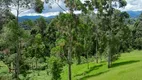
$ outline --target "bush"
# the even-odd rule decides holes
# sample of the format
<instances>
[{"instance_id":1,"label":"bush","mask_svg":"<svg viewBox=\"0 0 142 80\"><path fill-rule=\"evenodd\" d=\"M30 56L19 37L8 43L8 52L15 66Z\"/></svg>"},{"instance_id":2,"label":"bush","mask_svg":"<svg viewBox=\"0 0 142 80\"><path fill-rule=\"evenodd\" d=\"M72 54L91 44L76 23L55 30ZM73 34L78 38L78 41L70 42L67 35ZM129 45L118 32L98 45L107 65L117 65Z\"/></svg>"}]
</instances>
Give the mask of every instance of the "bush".
<instances>
[{"instance_id":1,"label":"bush","mask_svg":"<svg viewBox=\"0 0 142 80\"><path fill-rule=\"evenodd\" d=\"M10 74L0 74L0 80L13 80Z\"/></svg>"}]
</instances>

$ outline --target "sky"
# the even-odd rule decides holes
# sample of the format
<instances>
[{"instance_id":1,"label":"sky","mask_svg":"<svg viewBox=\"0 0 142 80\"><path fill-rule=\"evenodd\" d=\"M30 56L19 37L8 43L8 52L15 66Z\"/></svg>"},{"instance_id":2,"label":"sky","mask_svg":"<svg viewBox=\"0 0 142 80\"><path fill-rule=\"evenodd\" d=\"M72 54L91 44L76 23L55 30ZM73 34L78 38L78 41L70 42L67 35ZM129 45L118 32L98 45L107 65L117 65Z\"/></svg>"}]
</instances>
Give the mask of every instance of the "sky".
<instances>
[{"instance_id":1,"label":"sky","mask_svg":"<svg viewBox=\"0 0 142 80\"><path fill-rule=\"evenodd\" d=\"M124 8L119 10L128 11L142 11L142 0L126 0L127 2L127 6Z\"/></svg>"},{"instance_id":2,"label":"sky","mask_svg":"<svg viewBox=\"0 0 142 80\"><path fill-rule=\"evenodd\" d=\"M49 4L44 3L44 9L42 13L37 13L32 9L27 9L21 12L19 16L37 16L38 15L47 17L50 16L54 16L59 14L59 12L64 12L65 13L65 11L62 10L56 3L52 3L52 8L49 7ZM123 7L125 8L120 8L121 11L142 11L142 0L126 0L127 2L127 6ZM59 5L68 12L67 10L68 10L65 6L64 2L62 0L58 2ZM12 9L11 13L12 12L15 16L16 14L16 10ZM77 14L81 13L81 11L75 11L75 14ZM43 1L45 0L41 0Z\"/></svg>"}]
</instances>

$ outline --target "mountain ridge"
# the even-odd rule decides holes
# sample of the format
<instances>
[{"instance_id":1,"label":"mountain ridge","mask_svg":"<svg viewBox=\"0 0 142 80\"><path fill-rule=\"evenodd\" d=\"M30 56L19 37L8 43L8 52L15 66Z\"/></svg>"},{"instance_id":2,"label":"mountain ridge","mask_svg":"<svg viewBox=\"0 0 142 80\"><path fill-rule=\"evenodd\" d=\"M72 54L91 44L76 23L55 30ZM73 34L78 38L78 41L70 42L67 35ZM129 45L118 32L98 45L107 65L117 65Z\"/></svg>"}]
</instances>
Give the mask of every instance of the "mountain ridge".
<instances>
[{"instance_id":1,"label":"mountain ridge","mask_svg":"<svg viewBox=\"0 0 142 80\"><path fill-rule=\"evenodd\" d=\"M132 18L138 18L142 12L142 11L126 11L130 16Z\"/></svg>"},{"instance_id":2,"label":"mountain ridge","mask_svg":"<svg viewBox=\"0 0 142 80\"><path fill-rule=\"evenodd\" d=\"M35 20L41 17L44 17L46 19L51 19L57 17L55 16L49 16L47 17L38 15L36 16L23 16L19 17L19 22L22 22L26 20ZM138 18L142 12L142 11L126 11L130 16L130 18Z\"/></svg>"},{"instance_id":3,"label":"mountain ridge","mask_svg":"<svg viewBox=\"0 0 142 80\"><path fill-rule=\"evenodd\" d=\"M19 17L19 22L22 22L26 20L31 20L35 21L37 19L41 17L43 17L46 19L51 19L56 17L54 16L44 17L45 16L40 16L36 15L38 16L23 16Z\"/></svg>"}]
</instances>

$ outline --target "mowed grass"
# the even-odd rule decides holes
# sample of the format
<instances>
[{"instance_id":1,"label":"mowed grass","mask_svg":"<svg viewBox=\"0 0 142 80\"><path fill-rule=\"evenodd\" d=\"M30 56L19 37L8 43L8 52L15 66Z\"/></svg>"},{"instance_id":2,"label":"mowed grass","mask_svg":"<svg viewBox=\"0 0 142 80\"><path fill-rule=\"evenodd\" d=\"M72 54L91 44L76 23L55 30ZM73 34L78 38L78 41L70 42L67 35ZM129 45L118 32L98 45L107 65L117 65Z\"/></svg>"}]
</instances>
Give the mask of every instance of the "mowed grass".
<instances>
[{"instance_id":1,"label":"mowed grass","mask_svg":"<svg viewBox=\"0 0 142 80\"><path fill-rule=\"evenodd\" d=\"M96 64L95 62L89 63L90 64L90 68L88 70L87 65L88 64L75 65L72 66L72 74L73 72L72 76L73 80L142 80L142 51L134 50L136 51L133 51L129 53L123 53L119 59L117 61L113 62L112 68L108 69L107 67L107 63L105 62L106 63L102 63ZM67 68L68 67L64 68L64 72L62 74L62 80L67 80Z\"/></svg>"},{"instance_id":2,"label":"mowed grass","mask_svg":"<svg viewBox=\"0 0 142 80\"><path fill-rule=\"evenodd\" d=\"M113 63L113 67L109 69L109 71L103 74L96 76L90 77L87 79L85 80L142 80L142 51L134 51L130 53L128 53L122 54L122 55L119 60Z\"/></svg>"},{"instance_id":3,"label":"mowed grass","mask_svg":"<svg viewBox=\"0 0 142 80\"><path fill-rule=\"evenodd\" d=\"M72 80L142 80L142 51L134 50L136 51L133 51L129 53L125 53L121 54L121 56L117 61L113 62L112 68L108 69L107 66L107 62L104 62L96 64L95 62L90 62L89 65L89 70L88 68L88 64L86 63L87 64L82 64L78 65L74 64L72 66ZM33 71L33 73L29 74L28 73L28 77L30 77L30 79L28 80L51 80L51 75L47 75L47 71L45 70L41 70L43 71ZM68 80L68 66L65 66L63 69L63 71L61 75L62 80ZM6 68L2 67L4 68L0 68L0 74L3 73L7 72L7 68L5 67ZM2 61L1 63L0 65L2 65Z\"/></svg>"}]
</instances>

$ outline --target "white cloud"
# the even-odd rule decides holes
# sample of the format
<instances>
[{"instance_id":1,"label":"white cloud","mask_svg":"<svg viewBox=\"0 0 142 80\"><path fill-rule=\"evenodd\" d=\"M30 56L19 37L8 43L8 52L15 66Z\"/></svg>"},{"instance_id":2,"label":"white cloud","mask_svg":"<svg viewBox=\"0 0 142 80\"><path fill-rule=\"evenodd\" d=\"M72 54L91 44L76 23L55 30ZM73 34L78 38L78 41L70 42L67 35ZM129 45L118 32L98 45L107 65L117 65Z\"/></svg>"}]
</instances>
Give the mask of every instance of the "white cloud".
<instances>
[{"instance_id":1,"label":"white cloud","mask_svg":"<svg viewBox=\"0 0 142 80\"><path fill-rule=\"evenodd\" d=\"M67 9L64 3L64 1L58 1L57 3L55 3L54 2L50 4L47 4L44 2L44 10L43 10L43 13L46 13L46 12L56 12L57 11L62 12L63 10L59 6L61 6L63 9L67 10ZM51 8L48 6L51 5ZM58 3L58 5L57 4ZM58 6L58 5L60 5Z\"/></svg>"},{"instance_id":2,"label":"white cloud","mask_svg":"<svg viewBox=\"0 0 142 80\"><path fill-rule=\"evenodd\" d=\"M36 13L28 13L26 12L19 15L22 16L42 16L46 17L59 15L60 12L56 11L58 12L52 12L42 13L41 14L39 13L34 12ZM76 11L73 13L78 14L82 13L80 12L82 11ZM64 13L69 13L69 11L64 12L66 11L61 11ZM31 10L30 9L30 11L31 11Z\"/></svg>"},{"instance_id":3,"label":"white cloud","mask_svg":"<svg viewBox=\"0 0 142 80\"><path fill-rule=\"evenodd\" d=\"M141 11L142 9L142 0L126 0L127 2L127 6L123 8L122 8L119 10L126 11Z\"/></svg>"},{"instance_id":4,"label":"white cloud","mask_svg":"<svg viewBox=\"0 0 142 80\"><path fill-rule=\"evenodd\" d=\"M47 17L47 16L54 16L54 15L58 15L59 14L59 12L63 12L63 9L65 10L69 10L66 7L63 1L60 1L58 2L58 5L56 3L48 4L44 2L44 8L43 10L42 13L38 13L34 11L34 9L28 9L23 11L23 12L21 12L19 16L32 16L32 15L35 16L36 15L46 16ZM15 9L11 9L11 11L15 16L17 13ZM59 7L60 5L62 8L64 8L62 9ZM42 0L43 2L44 0ZM49 5L51 5L51 7ZM59 5L59 6L58 5Z\"/></svg>"},{"instance_id":5,"label":"white cloud","mask_svg":"<svg viewBox=\"0 0 142 80\"><path fill-rule=\"evenodd\" d=\"M20 13L20 16L34 16L36 15L47 16L45 17L57 15L60 13L58 12L63 12L63 11L56 3L52 3L52 8L49 7L49 4L44 3L44 9L42 13L36 13L34 10L34 9L25 10L24 12ZM127 6L123 8L119 9L122 11L130 11L130 10L134 11L138 11L142 10L142 5L141 7L142 1L142 0L126 0L127 2ZM67 9L63 1L63 0L59 1L58 3L63 9L68 10L68 7ZM11 13L12 12L15 16L16 15L16 11L12 9ZM81 11L75 11L76 14L81 13ZM81 0L84 1L86 0ZM41 0L43 1L45 0Z\"/></svg>"}]
</instances>

